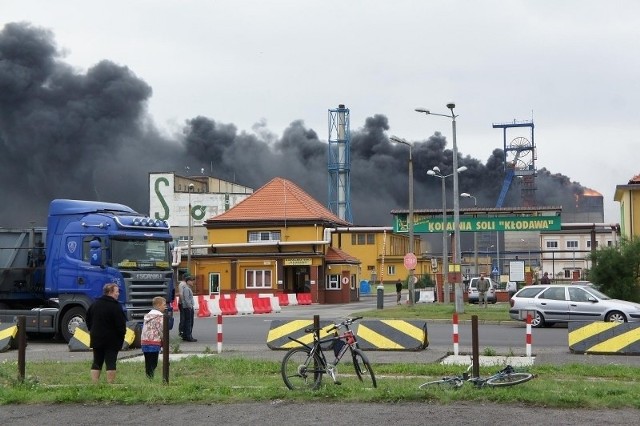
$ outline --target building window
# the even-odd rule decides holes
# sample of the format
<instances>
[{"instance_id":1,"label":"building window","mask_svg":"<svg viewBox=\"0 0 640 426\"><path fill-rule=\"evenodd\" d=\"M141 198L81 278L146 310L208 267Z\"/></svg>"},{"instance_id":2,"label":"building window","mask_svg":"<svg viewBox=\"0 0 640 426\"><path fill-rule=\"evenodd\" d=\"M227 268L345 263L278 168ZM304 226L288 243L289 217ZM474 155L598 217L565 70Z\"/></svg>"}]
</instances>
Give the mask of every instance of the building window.
<instances>
[{"instance_id":1,"label":"building window","mask_svg":"<svg viewBox=\"0 0 640 426\"><path fill-rule=\"evenodd\" d=\"M189 240L189 236L179 236L178 238L178 242L181 243L188 244ZM191 237L191 241L193 244L193 234Z\"/></svg>"},{"instance_id":2,"label":"building window","mask_svg":"<svg viewBox=\"0 0 640 426\"><path fill-rule=\"evenodd\" d=\"M352 233L351 236L351 244L354 245L374 245L375 243L375 234L359 233Z\"/></svg>"},{"instance_id":3,"label":"building window","mask_svg":"<svg viewBox=\"0 0 640 426\"><path fill-rule=\"evenodd\" d=\"M557 249L558 247L558 241L546 241L546 245L547 249Z\"/></svg>"},{"instance_id":4,"label":"building window","mask_svg":"<svg viewBox=\"0 0 640 426\"><path fill-rule=\"evenodd\" d=\"M576 240L568 240L566 243L568 249L577 249L579 246L578 241Z\"/></svg>"},{"instance_id":5,"label":"building window","mask_svg":"<svg viewBox=\"0 0 640 426\"><path fill-rule=\"evenodd\" d=\"M586 246L587 248L591 248L591 240L587 240L586 242Z\"/></svg>"},{"instance_id":6,"label":"building window","mask_svg":"<svg viewBox=\"0 0 640 426\"><path fill-rule=\"evenodd\" d=\"M272 287L271 270L246 270L246 289L255 289L270 288Z\"/></svg>"},{"instance_id":7,"label":"building window","mask_svg":"<svg viewBox=\"0 0 640 426\"><path fill-rule=\"evenodd\" d=\"M340 290L341 288L341 275L328 275L327 278L325 290Z\"/></svg>"},{"instance_id":8,"label":"building window","mask_svg":"<svg viewBox=\"0 0 640 426\"><path fill-rule=\"evenodd\" d=\"M281 241L281 235L280 231L250 231L248 234L248 242L252 243L256 242L273 241Z\"/></svg>"},{"instance_id":9,"label":"building window","mask_svg":"<svg viewBox=\"0 0 640 426\"><path fill-rule=\"evenodd\" d=\"M607 240L607 245L608 247L612 247L613 245L613 241L611 240ZM597 246L597 241L596 243L596 248Z\"/></svg>"},{"instance_id":10,"label":"building window","mask_svg":"<svg viewBox=\"0 0 640 426\"><path fill-rule=\"evenodd\" d=\"M387 275L390 276L394 276L396 273L395 265L389 265L387 268Z\"/></svg>"}]
</instances>

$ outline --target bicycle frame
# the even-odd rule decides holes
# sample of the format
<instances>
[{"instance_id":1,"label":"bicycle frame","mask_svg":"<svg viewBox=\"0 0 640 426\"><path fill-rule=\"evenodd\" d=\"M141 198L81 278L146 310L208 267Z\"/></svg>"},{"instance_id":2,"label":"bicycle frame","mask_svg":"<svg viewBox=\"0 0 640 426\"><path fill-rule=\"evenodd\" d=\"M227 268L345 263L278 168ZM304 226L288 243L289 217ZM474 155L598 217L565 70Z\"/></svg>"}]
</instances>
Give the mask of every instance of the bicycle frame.
<instances>
[{"instance_id":1,"label":"bicycle frame","mask_svg":"<svg viewBox=\"0 0 640 426\"><path fill-rule=\"evenodd\" d=\"M298 387L294 380L301 379L302 387L311 387L315 389L320 385L323 374L328 374L333 380L335 384L342 384L337 379L337 366L346 353L350 352L356 375L360 382L376 387L375 375L366 356L359 348L355 333L350 329L349 325L363 317L356 317L334 325L330 329L312 327L304 330L308 333L313 333L313 343L308 343L290 336L288 338L297 343L301 346L291 348L284 357L281 367L281 373L288 388L293 389ZM329 344L333 344L332 348L335 356L333 363L328 362L325 348ZM320 338L320 331L334 334ZM296 360L299 355L303 355L303 359Z\"/></svg>"}]
</instances>

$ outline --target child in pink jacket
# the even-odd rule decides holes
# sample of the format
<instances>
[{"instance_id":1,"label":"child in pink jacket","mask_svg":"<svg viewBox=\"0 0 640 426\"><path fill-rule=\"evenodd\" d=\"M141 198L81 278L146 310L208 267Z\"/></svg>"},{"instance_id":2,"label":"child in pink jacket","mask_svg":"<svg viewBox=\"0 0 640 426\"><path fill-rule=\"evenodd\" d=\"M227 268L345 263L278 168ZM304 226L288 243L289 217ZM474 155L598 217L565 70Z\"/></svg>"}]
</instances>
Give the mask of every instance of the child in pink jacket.
<instances>
[{"instance_id":1,"label":"child in pink jacket","mask_svg":"<svg viewBox=\"0 0 640 426\"><path fill-rule=\"evenodd\" d=\"M151 380L154 376L154 372L157 366L160 350L162 346L163 324L163 312L165 311L167 303L163 297L154 297L152 303L153 309L144 316L143 326L141 336L141 345L145 360L145 368L147 377Z\"/></svg>"}]
</instances>

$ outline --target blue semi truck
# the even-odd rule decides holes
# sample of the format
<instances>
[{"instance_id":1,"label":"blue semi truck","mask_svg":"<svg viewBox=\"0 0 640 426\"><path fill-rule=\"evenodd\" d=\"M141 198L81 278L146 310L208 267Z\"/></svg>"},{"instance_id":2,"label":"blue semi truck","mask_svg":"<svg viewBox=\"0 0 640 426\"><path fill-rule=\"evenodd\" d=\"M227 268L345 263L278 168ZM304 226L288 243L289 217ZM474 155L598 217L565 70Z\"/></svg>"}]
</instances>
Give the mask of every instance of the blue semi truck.
<instances>
[{"instance_id":1,"label":"blue semi truck","mask_svg":"<svg viewBox=\"0 0 640 426\"><path fill-rule=\"evenodd\" d=\"M27 332L54 334L69 342L77 325L85 321L87 309L94 300L101 296L104 284L115 281L120 287L120 301L129 321L141 321L150 309L154 296L163 296L171 303L174 291L174 273L171 262L172 239L167 221L150 218L120 204L78 200L56 199L50 203L47 228L10 229L0 228L0 322L11 322L20 314L27 317Z\"/></svg>"}]
</instances>

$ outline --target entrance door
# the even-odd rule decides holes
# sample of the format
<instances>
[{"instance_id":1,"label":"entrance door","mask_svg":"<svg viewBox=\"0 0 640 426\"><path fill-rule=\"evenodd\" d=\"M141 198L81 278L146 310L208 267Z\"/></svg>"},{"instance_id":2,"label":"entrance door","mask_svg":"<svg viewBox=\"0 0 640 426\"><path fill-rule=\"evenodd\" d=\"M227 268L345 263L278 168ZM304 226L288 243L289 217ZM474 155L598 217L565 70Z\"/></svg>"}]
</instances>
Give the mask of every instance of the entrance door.
<instances>
[{"instance_id":1,"label":"entrance door","mask_svg":"<svg viewBox=\"0 0 640 426\"><path fill-rule=\"evenodd\" d=\"M220 292L220 274L218 273L210 273L209 276L209 294L219 294Z\"/></svg>"}]
</instances>

